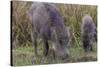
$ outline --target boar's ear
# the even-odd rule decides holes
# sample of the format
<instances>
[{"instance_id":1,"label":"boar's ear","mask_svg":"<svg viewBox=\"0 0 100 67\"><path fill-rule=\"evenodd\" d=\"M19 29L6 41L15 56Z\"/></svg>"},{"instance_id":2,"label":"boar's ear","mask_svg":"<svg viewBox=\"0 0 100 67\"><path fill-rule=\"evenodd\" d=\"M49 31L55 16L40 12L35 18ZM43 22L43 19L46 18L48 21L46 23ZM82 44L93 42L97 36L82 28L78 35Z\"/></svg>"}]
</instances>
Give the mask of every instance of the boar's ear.
<instances>
[{"instance_id":1,"label":"boar's ear","mask_svg":"<svg viewBox=\"0 0 100 67\"><path fill-rule=\"evenodd\" d=\"M51 37L53 40L57 40L57 35L56 30L52 28L51 31Z\"/></svg>"},{"instance_id":2,"label":"boar's ear","mask_svg":"<svg viewBox=\"0 0 100 67\"><path fill-rule=\"evenodd\" d=\"M31 9L27 11L26 14L30 21L32 21L32 9Z\"/></svg>"},{"instance_id":3,"label":"boar's ear","mask_svg":"<svg viewBox=\"0 0 100 67\"><path fill-rule=\"evenodd\" d=\"M33 3L29 9L28 9L26 13L30 21L32 21L33 12L35 11L36 7L34 3Z\"/></svg>"}]
</instances>

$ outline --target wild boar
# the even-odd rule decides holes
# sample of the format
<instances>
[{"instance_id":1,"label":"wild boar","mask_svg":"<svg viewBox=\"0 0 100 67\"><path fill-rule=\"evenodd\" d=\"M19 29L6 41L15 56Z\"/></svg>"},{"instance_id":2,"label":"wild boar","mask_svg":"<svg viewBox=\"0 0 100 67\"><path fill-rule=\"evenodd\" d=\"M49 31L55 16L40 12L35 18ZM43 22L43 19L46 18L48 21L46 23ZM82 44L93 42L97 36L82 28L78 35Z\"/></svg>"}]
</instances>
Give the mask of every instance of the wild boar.
<instances>
[{"instance_id":1,"label":"wild boar","mask_svg":"<svg viewBox=\"0 0 100 67\"><path fill-rule=\"evenodd\" d=\"M30 8L28 12L29 19L32 21L32 37L31 35L33 43L35 50L36 55L37 53L37 43L36 38L37 40L37 35L38 35L43 39L44 43L44 53L46 57L48 54L49 49L49 45L48 41L50 40L52 42L51 46L52 44L52 48L55 54L55 55L64 57L65 56L66 56L68 51L67 50L68 45L69 43L70 35L68 27L65 26L64 23L62 16L61 17L60 13L54 4L50 3L46 3L34 2Z\"/></svg>"},{"instance_id":2,"label":"wild boar","mask_svg":"<svg viewBox=\"0 0 100 67\"><path fill-rule=\"evenodd\" d=\"M93 45L93 42L95 31L96 28L92 18L90 15L85 15L82 19L81 30L81 34L83 46L85 51L92 50L93 50L93 46L92 48Z\"/></svg>"}]
</instances>

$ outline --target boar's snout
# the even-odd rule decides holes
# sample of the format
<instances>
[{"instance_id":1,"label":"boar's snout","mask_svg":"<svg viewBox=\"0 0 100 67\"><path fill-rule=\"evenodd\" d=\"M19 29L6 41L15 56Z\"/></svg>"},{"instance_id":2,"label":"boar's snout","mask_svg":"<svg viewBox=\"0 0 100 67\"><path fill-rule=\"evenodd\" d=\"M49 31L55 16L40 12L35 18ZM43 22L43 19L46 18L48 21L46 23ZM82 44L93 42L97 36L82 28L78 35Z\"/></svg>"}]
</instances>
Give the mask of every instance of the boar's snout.
<instances>
[{"instance_id":1,"label":"boar's snout","mask_svg":"<svg viewBox=\"0 0 100 67\"><path fill-rule=\"evenodd\" d=\"M62 47L59 43L54 43L53 45L53 49L55 53L55 55L63 58L67 57L69 54L69 52L66 47Z\"/></svg>"}]
</instances>

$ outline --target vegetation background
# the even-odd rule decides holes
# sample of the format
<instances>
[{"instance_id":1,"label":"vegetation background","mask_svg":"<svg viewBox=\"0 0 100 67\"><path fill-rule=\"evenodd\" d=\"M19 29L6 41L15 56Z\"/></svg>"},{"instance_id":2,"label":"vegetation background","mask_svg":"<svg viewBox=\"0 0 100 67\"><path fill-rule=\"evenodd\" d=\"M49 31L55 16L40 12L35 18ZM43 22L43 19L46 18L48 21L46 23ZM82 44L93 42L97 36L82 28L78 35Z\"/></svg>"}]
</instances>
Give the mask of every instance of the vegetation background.
<instances>
[{"instance_id":1,"label":"vegetation background","mask_svg":"<svg viewBox=\"0 0 100 67\"><path fill-rule=\"evenodd\" d=\"M39 64L43 64L60 63L65 63L74 62L91 61L96 61L97 59L97 43L95 42L93 43L94 49L93 47L94 51L85 53L84 50L83 51L80 35L80 26L82 17L86 14L90 14L88 15L92 16L94 22L97 28L97 6L93 5L85 5L69 4L54 4L56 5L58 10L62 16L64 20L65 24L65 25L70 27L71 39L70 47L69 52L70 50L70 56L67 58L62 60L58 58L54 59L53 60L52 54L51 52L50 56L46 57L43 56L43 43L41 39L38 39L38 51L39 57L36 57L34 54L34 50L31 39L31 32L32 28L29 20L27 14L26 14L30 7L32 3L33 2L17 1L13 1L11 2L12 6L11 4L12 10L11 9L12 18L11 16L12 20L12 23L11 21L12 27L11 26L12 33L11 31L12 45L11 43L12 49L11 48L12 54L12 63L14 66L19 65L17 66L22 65L26 65Z\"/></svg>"}]
</instances>

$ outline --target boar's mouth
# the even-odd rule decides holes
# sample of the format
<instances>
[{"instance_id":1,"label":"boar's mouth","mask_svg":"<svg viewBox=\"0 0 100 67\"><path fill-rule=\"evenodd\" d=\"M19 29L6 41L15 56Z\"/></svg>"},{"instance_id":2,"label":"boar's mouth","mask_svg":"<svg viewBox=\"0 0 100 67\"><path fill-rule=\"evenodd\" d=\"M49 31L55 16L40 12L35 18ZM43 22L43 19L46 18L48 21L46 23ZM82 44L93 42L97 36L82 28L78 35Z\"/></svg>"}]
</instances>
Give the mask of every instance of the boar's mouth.
<instances>
[{"instance_id":1,"label":"boar's mouth","mask_svg":"<svg viewBox=\"0 0 100 67\"><path fill-rule=\"evenodd\" d=\"M59 43L54 43L52 47L54 51L57 56L62 56L66 55L66 47L61 46Z\"/></svg>"}]
</instances>

